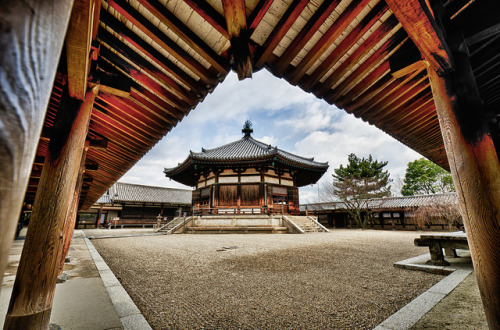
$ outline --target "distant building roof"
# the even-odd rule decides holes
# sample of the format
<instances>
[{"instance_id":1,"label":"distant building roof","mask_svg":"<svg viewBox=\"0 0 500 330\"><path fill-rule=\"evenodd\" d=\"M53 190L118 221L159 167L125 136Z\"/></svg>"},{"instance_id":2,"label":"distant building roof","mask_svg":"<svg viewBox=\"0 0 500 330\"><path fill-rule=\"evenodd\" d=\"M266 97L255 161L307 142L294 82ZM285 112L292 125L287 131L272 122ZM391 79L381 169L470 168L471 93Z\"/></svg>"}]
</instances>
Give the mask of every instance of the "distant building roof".
<instances>
[{"instance_id":1,"label":"distant building roof","mask_svg":"<svg viewBox=\"0 0 500 330\"><path fill-rule=\"evenodd\" d=\"M438 203L458 203L457 196L455 193L447 193L443 194L421 195L414 196L394 197L390 197L373 199L368 202L369 208L373 210L382 210L405 209L416 208L420 206L429 206ZM310 211L322 211L345 210L346 208L343 202L324 202L320 203L316 203L304 204L300 206L300 211L305 211L306 207Z\"/></svg>"},{"instance_id":2,"label":"distant building roof","mask_svg":"<svg viewBox=\"0 0 500 330\"><path fill-rule=\"evenodd\" d=\"M251 131L245 128L243 129L244 137L241 139L213 149L204 149L203 147L201 152L191 152L184 162L173 168L165 168L164 172L166 176L185 184L193 186L196 184L196 179L193 174L202 167L229 167L236 164L257 165L268 162L280 163L290 169L294 170L298 173L305 173L297 176L297 186L302 186L314 183L325 173L329 166L327 162L317 162L312 158L307 158L296 155L256 140L250 136Z\"/></svg>"},{"instance_id":3,"label":"distant building roof","mask_svg":"<svg viewBox=\"0 0 500 330\"><path fill-rule=\"evenodd\" d=\"M192 190L160 187L117 182L109 189L107 193L100 197L96 203L149 203L172 204L180 205L181 204L191 205L192 197Z\"/></svg>"}]
</instances>

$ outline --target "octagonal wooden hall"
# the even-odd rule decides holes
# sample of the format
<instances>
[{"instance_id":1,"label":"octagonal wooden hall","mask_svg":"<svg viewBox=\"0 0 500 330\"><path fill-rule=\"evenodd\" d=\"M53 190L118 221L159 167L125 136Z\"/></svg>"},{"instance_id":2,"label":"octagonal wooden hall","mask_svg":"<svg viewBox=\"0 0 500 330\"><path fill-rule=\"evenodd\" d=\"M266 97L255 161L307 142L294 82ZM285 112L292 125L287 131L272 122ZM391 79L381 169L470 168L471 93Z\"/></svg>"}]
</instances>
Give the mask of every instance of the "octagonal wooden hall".
<instances>
[{"instance_id":1,"label":"octagonal wooden hall","mask_svg":"<svg viewBox=\"0 0 500 330\"><path fill-rule=\"evenodd\" d=\"M451 170L454 177L481 294L490 328L500 328L500 166L498 161L500 96L500 2L485 0L201 0L60 0L26 1L4 0L0 7L0 124L2 128L0 136L0 271L5 269L15 227L22 208L32 206L33 211L5 327L46 327L49 321L58 267L68 248L77 209L90 207L99 197L217 86L232 68L242 80L258 70L267 69L273 74L376 126L436 163Z\"/></svg>"},{"instance_id":2,"label":"octagonal wooden hall","mask_svg":"<svg viewBox=\"0 0 500 330\"><path fill-rule=\"evenodd\" d=\"M298 187L316 183L328 168L328 164L314 161L314 158L304 158L256 140L251 135L253 131L251 124L248 120L242 130L243 138L213 149L203 149L198 153L190 151L189 156L176 167L163 170L165 175L170 178L186 185L195 187L192 200L193 212L197 214L264 214L275 213L300 214Z\"/></svg>"}]
</instances>

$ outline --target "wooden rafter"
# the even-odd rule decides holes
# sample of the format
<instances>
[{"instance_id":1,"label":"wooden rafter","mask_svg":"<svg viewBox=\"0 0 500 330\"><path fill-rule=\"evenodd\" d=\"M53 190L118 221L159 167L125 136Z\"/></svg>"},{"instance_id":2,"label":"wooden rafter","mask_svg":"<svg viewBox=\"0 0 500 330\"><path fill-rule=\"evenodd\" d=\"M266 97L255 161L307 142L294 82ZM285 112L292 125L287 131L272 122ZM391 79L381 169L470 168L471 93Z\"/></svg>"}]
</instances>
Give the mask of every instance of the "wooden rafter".
<instances>
[{"instance_id":1,"label":"wooden rafter","mask_svg":"<svg viewBox=\"0 0 500 330\"><path fill-rule=\"evenodd\" d=\"M80 100L84 99L87 87L87 79L90 67L90 50L94 28L93 26L94 20L94 12L96 8L95 4L93 0L75 0L67 33L66 42L67 65L68 75L68 85L70 96Z\"/></svg>"},{"instance_id":2,"label":"wooden rafter","mask_svg":"<svg viewBox=\"0 0 500 330\"><path fill-rule=\"evenodd\" d=\"M105 21L105 26L111 29L128 43L139 51L146 57L168 73L182 84L185 88L193 90L193 92L197 93L197 97L200 98L202 92L205 87L201 82L194 79L189 75L183 71L169 59L132 31L125 25L107 11L103 11L101 15L102 21L100 22Z\"/></svg>"},{"instance_id":3,"label":"wooden rafter","mask_svg":"<svg viewBox=\"0 0 500 330\"><path fill-rule=\"evenodd\" d=\"M424 59L429 62L430 66L440 74L447 72L453 69L452 57L448 46L441 30L438 26L427 5L422 5L419 0L408 0L404 1L392 0L387 0L386 2L400 22L421 53Z\"/></svg>"},{"instance_id":4,"label":"wooden rafter","mask_svg":"<svg viewBox=\"0 0 500 330\"><path fill-rule=\"evenodd\" d=\"M254 31L256 27L257 27L272 4L274 0L260 0L257 5L252 12L248 19L248 24L250 33Z\"/></svg>"},{"instance_id":5,"label":"wooden rafter","mask_svg":"<svg viewBox=\"0 0 500 330\"><path fill-rule=\"evenodd\" d=\"M253 68L252 63L252 55L249 42L249 34L246 21L246 12L244 0L222 0L229 39L231 44L231 51L232 57L231 61L233 68L237 73L239 80L252 77Z\"/></svg>"},{"instance_id":6,"label":"wooden rafter","mask_svg":"<svg viewBox=\"0 0 500 330\"><path fill-rule=\"evenodd\" d=\"M363 19L349 34L332 52L314 71L307 79L305 79L301 86L305 91L310 91L327 72L348 52L350 48L354 46L357 41L387 12L388 8L384 1L382 1L374 7Z\"/></svg>"},{"instance_id":7,"label":"wooden rafter","mask_svg":"<svg viewBox=\"0 0 500 330\"><path fill-rule=\"evenodd\" d=\"M311 67L323 54L341 34L365 8L370 1L371 0L353 0L349 6L345 9L332 26L327 30L323 36L288 76L290 82L295 86Z\"/></svg>"},{"instance_id":8,"label":"wooden rafter","mask_svg":"<svg viewBox=\"0 0 500 330\"><path fill-rule=\"evenodd\" d=\"M229 63L219 55L199 37L187 27L161 3L157 0L136 0L154 15L183 41L193 49L219 72L225 75L228 71Z\"/></svg>"},{"instance_id":9,"label":"wooden rafter","mask_svg":"<svg viewBox=\"0 0 500 330\"><path fill-rule=\"evenodd\" d=\"M162 85L142 71L133 63L127 61L122 54L118 54L111 49L104 46L101 50L101 54L100 63L106 62L124 75L132 80L131 85L136 87L138 89L147 89L161 98L172 107L182 112L191 107L189 104L181 100L170 92Z\"/></svg>"},{"instance_id":10,"label":"wooden rafter","mask_svg":"<svg viewBox=\"0 0 500 330\"><path fill-rule=\"evenodd\" d=\"M419 71L398 79L396 79L382 91L378 95L377 100L375 100L368 105L364 105L357 113L360 115L371 112L372 109L377 108L377 109L382 108L379 104L383 104L388 105L386 100L390 99L394 100L404 95L405 91L426 79L426 76L425 72Z\"/></svg>"},{"instance_id":11,"label":"wooden rafter","mask_svg":"<svg viewBox=\"0 0 500 330\"><path fill-rule=\"evenodd\" d=\"M282 75L288 66L316 32L319 28L338 5L341 0L325 0L316 11L301 31L295 38L293 42L289 45L287 49L280 58L274 70L274 74L278 76Z\"/></svg>"},{"instance_id":12,"label":"wooden rafter","mask_svg":"<svg viewBox=\"0 0 500 330\"><path fill-rule=\"evenodd\" d=\"M164 87L177 98L189 104L193 105L197 103L196 97L192 91L186 90L181 87L171 78L158 69L147 60L140 56L128 46L114 37L111 33L106 30L102 29L99 35L99 39L111 47L122 55L131 62L137 65L141 69L157 79L162 82Z\"/></svg>"},{"instance_id":13,"label":"wooden rafter","mask_svg":"<svg viewBox=\"0 0 500 330\"><path fill-rule=\"evenodd\" d=\"M388 62L382 64L365 77L357 85L357 86L341 97L336 103L338 107L343 108L348 112L352 112L352 110L366 103L376 95L384 88L396 79L390 75L390 70Z\"/></svg>"},{"instance_id":14,"label":"wooden rafter","mask_svg":"<svg viewBox=\"0 0 500 330\"><path fill-rule=\"evenodd\" d=\"M373 46L378 44L382 40L398 25L398 23L395 17L391 16L366 39L352 54L322 83L318 93L321 95L327 91L341 79L346 74L362 61L365 56L371 51Z\"/></svg>"},{"instance_id":15,"label":"wooden rafter","mask_svg":"<svg viewBox=\"0 0 500 330\"><path fill-rule=\"evenodd\" d=\"M373 69L377 67L383 61L384 57L389 55L400 47L407 39L406 35L399 30L395 35L388 40L354 71L350 74L348 78L338 85L333 89L327 91L329 100L333 102L337 101L342 95L346 93L361 80L363 76L369 73Z\"/></svg>"},{"instance_id":16,"label":"wooden rafter","mask_svg":"<svg viewBox=\"0 0 500 330\"><path fill-rule=\"evenodd\" d=\"M177 60L185 66L207 84L212 85L216 84L216 81L212 73L174 42L165 35L162 31L143 16L129 4L125 1L121 0L108 0L108 4L140 30L144 33L164 49Z\"/></svg>"},{"instance_id":17,"label":"wooden rafter","mask_svg":"<svg viewBox=\"0 0 500 330\"><path fill-rule=\"evenodd\" d=\"M269 59L270 55L294 23L308 3L308 1L304 0L294 0L290 5L271 33L266 40L262 48L261 52L256 60L256 68L262 67Z\"/></svg>"},{"instance_id":18,"label":"wooden rafter","mask_svg":"<svg viewBox=\"0 0 500 330\"><path fill-rule=\"evenodd\" d=\"M188 5L220 33L229 40L229 35L226 29L226 23L224 17L221 15L210 5L204 0L183 0Z\"/></svg>"}]
</instances>

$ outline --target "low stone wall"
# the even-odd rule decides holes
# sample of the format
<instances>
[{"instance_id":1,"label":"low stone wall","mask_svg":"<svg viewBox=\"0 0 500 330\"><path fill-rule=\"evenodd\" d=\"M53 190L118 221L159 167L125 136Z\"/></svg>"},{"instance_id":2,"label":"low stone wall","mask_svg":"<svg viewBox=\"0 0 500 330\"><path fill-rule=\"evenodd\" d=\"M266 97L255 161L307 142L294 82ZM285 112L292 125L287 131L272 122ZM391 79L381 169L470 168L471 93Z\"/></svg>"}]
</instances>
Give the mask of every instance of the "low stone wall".
<instances>
[{"instance_id":1,"label":"low stone wall","mask_svg":"<svg viewBox=\"0 0 500 330\"><path fill-rule=\"evenodd\" d=\"M283 222L281 217L275 217L255 215L254 216L244 215L232 215L230 216L207 216L199 217L195 219L190 223L189 227L258 227L262 226L267 227L271 226L274 227L279 227L283 226Z\"/></svg>"},{"instance_id":2,"label":"low stone wall","mask_svg":"<svg viewBox=\"0 0 500 330\"><path fill-rule=\"evenodd\" d=\"M291 231L285 224L281 216L257 215L219 215L217 216L207 216L197 217L187 224L183 231L186 233L286 233Z\"/></svg>"}]
</instances>

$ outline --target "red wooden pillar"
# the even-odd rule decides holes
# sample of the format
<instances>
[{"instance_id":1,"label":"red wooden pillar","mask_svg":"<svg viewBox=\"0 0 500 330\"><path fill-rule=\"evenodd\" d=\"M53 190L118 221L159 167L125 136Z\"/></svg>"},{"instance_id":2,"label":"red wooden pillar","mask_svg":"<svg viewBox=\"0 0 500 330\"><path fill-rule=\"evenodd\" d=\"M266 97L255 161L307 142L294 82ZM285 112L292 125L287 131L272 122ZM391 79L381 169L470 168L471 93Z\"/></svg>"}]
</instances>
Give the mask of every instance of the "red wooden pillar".
<instances>
[{"instance_id":1,"label":"red wooden pillar","mask_svg":"<svg viewBox=\"0 0 500 330\"><path fill-rule=\"evenodd\" d=\"M89 147L89 143L87 140L82 154L80 166L77 180L72 198L72 201L70 205L64 226L63 241L64 239L62 256L60 262L59 268L58 275L62 274L66 257L68 253L77 217L79 203L81 190L83 181L83 172L84 174L86 155ZM101 208L102 210L102 203Z\"/></svg>"},{"instance_id":2,"label":"red wooden pillar","mask_svg":"<svg viewBox=\"0 0 500 330\"><path fill-rule=\"evenodd\" d=\"M462 102L454 89L453 79L448 75L441 78L434 70L430 69L428 71L437 112L449 163L457 192L479 288L490 329L500 329L500 164L486 123L480 119L474 109ZM468 113L474 113L475 119L465 122L457 119Z\"/></svg>"},{"instance_id":3,"label":"red wooden pillar","mask_svg":"<svg viewBox=\"0 0 500 330\"><path fill-rule=\"evenodd\" d=\"M62 255L64 238L64 226L76 184L94 99L97 92L97 87L87 93L83 102L69 98L66 90L56 117L54 127L39 183L28 230L5 322L4 329L41 329L48 328L59 267L59 262Z\"/></svg>"},{"instance_id":4,"label":"red wooden pillar","mask_svg":"<svg viewBox=\"0 0 500 330\"><path fill-rule=\"evenodd\" d=\"M45 115L71 12L72 1L59 1L53 0L33 1L2 0L0 15L1 28L0 33L0 96L0 125L1 129L0 142L0 283L3 277L27 185Z\"/></svg>"}]
</instances>

